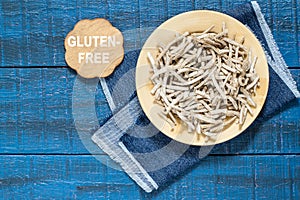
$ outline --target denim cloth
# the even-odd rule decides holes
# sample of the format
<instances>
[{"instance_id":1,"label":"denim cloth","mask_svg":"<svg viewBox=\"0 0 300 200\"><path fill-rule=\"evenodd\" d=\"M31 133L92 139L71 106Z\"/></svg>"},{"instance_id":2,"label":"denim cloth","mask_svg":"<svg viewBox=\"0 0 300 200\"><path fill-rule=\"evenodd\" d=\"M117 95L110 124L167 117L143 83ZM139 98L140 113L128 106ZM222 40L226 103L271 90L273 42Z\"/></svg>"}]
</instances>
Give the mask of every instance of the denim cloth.
<instances>
[{"instance_id":1,"label":"denim cloth","mask_svg":"<svg viewBox=\"0 0 300 200\"><path fill-rule=\"evenodd\" d=\"M167 184L186 172L198 163L211 151L212 147L199 147L183 144L171 139L160 132L153 126L143 112L137 99L135 88L135 67L139 54L139 50L134 50L126 53L123 63L121 64L111 76L105 79L105 85L107 89L106 96L111 105L113 116L93 135L92 140L115 161L120 164L127 174L137 182L146 192L150 192L159 187ZM263 108L256 121L261 121L268 117L272 116L277 110L297 97L299 97L299 93L283 59L263 18L258 5L255 1L240 6L226 13L240 21L252 30L261 43L267 56L269 67L269 88L267 98ZM249 134L248 129L242 134Z\"/></svg>"}]
</instances>

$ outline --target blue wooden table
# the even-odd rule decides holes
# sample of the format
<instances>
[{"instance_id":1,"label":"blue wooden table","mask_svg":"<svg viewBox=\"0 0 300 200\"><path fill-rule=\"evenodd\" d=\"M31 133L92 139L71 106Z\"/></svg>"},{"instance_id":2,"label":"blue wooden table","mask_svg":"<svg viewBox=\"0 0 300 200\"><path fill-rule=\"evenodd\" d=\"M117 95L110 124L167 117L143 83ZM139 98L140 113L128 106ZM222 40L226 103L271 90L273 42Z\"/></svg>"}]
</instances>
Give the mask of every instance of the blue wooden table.
<instances>
[{"instance_id":1,"label":"blue wooden table","mask_svg":"<svg viewBox=\"0 0 300 200\"><path fill-rule=\"evenodd\" d=\"M67 67L64 58L64 38L78 20L86 18L90 19L100 17L110 20L112 24L124 32L130 32L125 38L125 48L140 48L147 36L140 31L149 27L156 27L169 18L181 12L197 9L209 9L224 11L247 1L207 0L176 1L168 0L153 1L103 0L79 0L75 1L61 0L44 0L38 1L16 0L1 0L0 5L0 150L0 199L110 199L250 199L300 199L300 100L296 100L285 107L273 117L251 128L250 134L243 134L232 140L221 145L197 167L168 186L150 194L145 193L123 172L108 167L94 158L82 143L75 128L72 112L72 91L76 73ZM259 4L283 56L300 89L300 0L281 0L266 1L260 0ZM104 96L98 95L99 106L105 106ZM104 161L110 159L104 154L100 154Z\"/></svg>"}]
</instances>

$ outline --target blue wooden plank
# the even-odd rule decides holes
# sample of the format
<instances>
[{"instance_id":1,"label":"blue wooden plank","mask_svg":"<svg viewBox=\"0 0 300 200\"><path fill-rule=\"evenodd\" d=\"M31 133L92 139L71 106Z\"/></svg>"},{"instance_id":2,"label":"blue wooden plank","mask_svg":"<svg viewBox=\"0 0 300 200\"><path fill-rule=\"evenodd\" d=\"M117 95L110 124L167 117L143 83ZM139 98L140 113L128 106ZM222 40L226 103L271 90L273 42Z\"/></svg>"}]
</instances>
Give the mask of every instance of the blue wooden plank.
<instances>
[{"instance_id":1,"label":"blue wooden plank","mask_svg":"<svg viewBox=\"0 0 300 200\"><path fill-rule=\"evenodd\" d=\"M74 26L78 20L87 18L92 19L98 17L108 18L112 23L117 25L121 30L126 30L126 28L132 28L136 24L125 20L136 20L138 15L137 2L135 7L132 2L124 1L124 3L117 1L85 1L81 0L76 2L72 1L41 1L37 2L33 1L27 1L23 2L17 1L12 2L6 0L1 2L0 7L1 18L3 19L0 31L1 50L2 52L1 56L2 66L65 66L64 55L64 39L66 35ZM114 16L127 16L122 19ZM122 12L120 6L125 6ZM113 15L110 18L110 11Z\"/></svg>"},{"instance_id":2,"label":"blue wooden plank","mask_svg":"<svg viewBox=\"0 0 300 200\"><path fill-rule=\"evenodd\" d=\"M150 27L156 27L158 26L167 19L168 15L167 2L166 0L160 0L155 2L148 0L144 1L140 1L139 3L140 11L140 26L141 28Z\"/></svg>"},{"instance_id":3,"label":"blue wooden plank","mask_svg":"<svg viewBox=\"0 0 300 200\"><path fill-rule=\"evenodd\" d=\"M298 43L297 47L296 47L298 50L298 62L300 65L300 44L299 46L300 42L300 32L299 28L300 20L299 13L300 11L299 6L296 6L300 4L300 1L298 0L294 1L293 2L293 13L295 14L293 14L296 18L296 22L295 22L298 28L297 31L298 32L296 40Z\"/></svg>"},{"instance_id":4,"label":"blue wooden plank","mask_svg":"<svg viewBox=\"0 0 300 200\"><path fill-rule=\"evenodd\" d=\"M1 2L0 10L1 14L1 26L0 30L1 36L0 38L1 42L1 61L3 65L10 65L14 64L18 65L22 64L19 62L22 60L21 49L20 47L26 47L25 40L19 37L23 33L22 18L23 15L22 10L20 3L11 5L9 2L5 2ZM10 33L9 37L6 37L9 35L6 33Z\"/></svg>"},{"instance_id":5,"label":"blue wooden plank","mask_svg":"<svg viewBox=\"0 0 300 200\"><path fill-rule=\"evenodd\" d=\"M14 154L17 153L37 153L80 154L88 152L82 144L75 127L72 112L72 97L73 87L76 75L72 70L64 68L50 68L37 69L0 69L0 153ZM299 121L300 117L300 99L283 108L282 111L273 117L252 127L248 133L242 134L236 138L230 141L215 147L214 154L257 154L290 153L300 153L300 125ZM98 120L102 122L110 116L109 108L101 89L98 89L95 95ZM299 89L300 87L300 70L291 70ZM83 102L82 106L91 106L88 102Z\"/></svg>"},{"instance_id":6,"label":"blue wooden plank","mask_svg":"<svg viewBox=\"0 0 300 200\"><path fill-rule=\"evenodd\" d=\"M167 6L168 12L168 17L172 17L183 12L185 12L190 11L195 9L194 5L195 6L193 1L192 0L186 1L182 0L178 1L172 0L168 0L167 2L168 8Z\"/></svg>"},{"instance_id":7,"label":"blue wooden plank","mask_svg":"<svg viewBox=\"0 0 300 200\"><path fill-rule=\"evenodd\" d=\"M116 198L124 199L128 195L137 197L139 189L123 172L114 170L103 165L91 156L1 156L0 158L2 165L0 175L0 198L5 199L9 199L12 197L16 199L71 199L77 198L81 199L92 198L101 198L105 199Z\"/></svg>"},{"instance_id":8,"label":"blue wooden plank","mask_svg":"<svg viewBox=\"0 0 300 200\"><path fill-rule=\"evenodd\" d=\"M214 10L223 12L222 11L222 2L224 1L215 1L203 0L205 1L196 0L194 4L195 4L195 9L200 10L204 9L207 10Z\"/></svg>"},{"instance_id":9,"label":"blue wooden plank","mask_svg":"<svg viewBox=\"0 0 300 200\"><path fill-rule=\"evenodd\" d=\"M1 114L0 121L1 143L6 144L0 147L2 153L6 153L14 151L16 153L77 153L88 153L79 138L75 128L72 116L72 94L75 77L74 72L68 69L49 69L2 69L0 73L0 110ZM100 122L106 118L104 115L110 114L107 102L104 99L104 95L101 90L98 90L97 96L98 114Z\"/></svg>"},{"instance_id":10,"label":"blue wooden plank","mask_svg":"<svg viewBox=\"0 0 300 200\"><path fill-rule=\"evenodd\" d=\"M0 168L0 198L9 200L12 196L16 199L94 199L150 199L298 199L300 179L299 168L300 156L209 156L195 168L182 177L178 178L169 186L149 194L142 191L124 172L115 170L107 167L99 162L91 156L25 156L0 156L1 167Z\"/></svg>"},{"instance_id":11,"label":"blue wooden plank","mask_svg":"<svg viewBox=\"0 0 300 200\"><path fill-rule=\"evenodd\" d=\"M137 0L132 1L122 0L120 1L116 0L110 2L110 19L114 26L118 28L122 32L124 40L124 48L125 52L128 51L139 49L141 48L140 35L139 29L140 25L140 12L139 1Z\"/></svg>"},{"instance_id":12,"label":"blue wooden plank","mask_svg":"<svg viewBox=\"0 0 300 200\"><path fill-rule=\"evenodd\" d=\"M298 40L300 28L300 24L298 24L297 19L300 15L298 9L297 11L297 6L296 1L285 0L283 1L279 1L275 2L272 6L272 21L270 26L272 27L272 32L277 43L280 49L285 51L281 51L284 58L288 65L293 66L299 66L299 40ZM292 46L293 41L296 41L298 44L293 49L285 50L287 46ZM298 6L299 8L299 3Z\"/></svg>"},{"instance_id":13,"label":"blue wooden plank","mask_svg":"<svg viewBox=\"0 0 300 200\"><path fill-rule=\"evenodd\" d=\"M300 181L299 155L300 151L300 115L300 100L293 102L272 118L252 129L250 134L244 134L222 145L218 145L211 156L188 174L171 185L151 194L146 194L123 173L106 167L91 156L14 156L4 155L0 156L0 199L42 198L103 199L131 198L138 199L247 199L299 199ZM148 26L156 26L175 14L195 8L226 10L243 1L198 0L189 2L166 0L156 2L144 1L100 1L96 0L60 1L56 0L33 2L35 1L14 1L2 0L0 4L0 66L65 66L63 42L65 36L79 19L101 17L107 18L125 33L125 48L135 49L140 47L149 34ZM75 76L73 71L66 69L12 69L0 69L0 154L84 154L88 153L78 137L73 121L71 104L72 92ZM296 68L300 66L299 49L300 36L299 32L300 22L298 1L270 1L266 3L261 0L259 2L287 64ZM98 90L96 95L98 114L100 121L107 117L102 114L108 112L108 107L103 97L102 91ZM291 70L299 88L300 81L300 70ZM216 156L216 154L252 154L249 156ZM297 156L275 156L271 154L287 154L297 154ZM261 154L270 154L269 156L257 156ZM103 159L109 161L103 154Z\"/></svg>"},{"instance_id":14,"label":"blue wooden plank","mask_svg":"<svg viewBox=\"0 0 300 200\"><path fill-rule=\"evenodd\" d=\"M140 22L139 26L140 30L140 47L143 47L142 46L153 30L166 20L167 20L168 16L167 0L162 0L154 1L147 0L143 1L139 1L139 10L140 10L139 14Z\"/></svg>"},{"instance_id":15,"label":"blue wooden plank","mask_svg":"<svg viewBox=\"0 0 300 200\"><path fill-rule=\"evenodd\" d=\"M289 160L288 171L288 176L291 177L291 191L292 195L290 196L296 197L293 199L296 199L300 197L300 178L299 180L300 174L300 170L299 161L297 164L297 159L291 159L293 160ZM294 167L289 167L291 166L296 166Z\"/></svg>"},{"instance_id":16,"label":"blue wooden plank","mask_svg":"<svg viewBox=\"0 0 300 200\"><path fill-rule=\"evenodd\" d=\"M73 27L78 20L85 18L91 19L97 17L102 17L107 18L117 27L124 32L128 30L136 30L133 34L127 33L125 39L125 44L130 48L139 48L147 35L142 30L139 36L139 28L156 27L168 18L180 12L187 11L193 9L211 9L223 11L232 8L237 4L245 2L244 0L234 1L221 1L217 0L209 1L173 1L161 0L156 2L146 1L100 1L96 0L84 1L60 1L56 0L46 1L12 1L4 0L0 2L1 23L0 29L1 59L1 66L65 66L63 41L66 35ZM260 4L276 40L283 55L289 66L299 67L299 31L300 23L298 19L299 14L299 10L295 1L271 2L259 1Z\"/></svg>"},{"instance_id":17,"label":"blue wooden plank","mask_svg":"<svg viewBox=\"0 0 300 200\"><path fill-rule=\"evenodd\" d=\"M265 157L256 157L255 160L255 195L256 199L273 199L275 196L275 199L299 199L299 191L293 190L297 187L299 187L300 182L299 175L300 174L296 172L299 171L299 165L294 163L299 159L299 156L286 160L280 159L278 156L271 159L267 163ZM297 177L293 177L294 174ZM279 175L280 179L277 178Z\"/></svg>"},{"instance_id":18,"label":"blue wooden plank","mask_svg":"<svg viewBox=\"0 0 300 200\"><path fill-rule=\"evenodd\" d=\"M90 19L102 17L100 18L106 18L110 20L110 10L114 9L110 7L111 1L100 0L94 1L96 0L88 0L90 1L82 0L78 0L76 3L76 11L78 18L79 19L83 19L90 18ZM60 7L60 2L62 1L57 0L56 4Z\"/></svg>"}]
</instances>

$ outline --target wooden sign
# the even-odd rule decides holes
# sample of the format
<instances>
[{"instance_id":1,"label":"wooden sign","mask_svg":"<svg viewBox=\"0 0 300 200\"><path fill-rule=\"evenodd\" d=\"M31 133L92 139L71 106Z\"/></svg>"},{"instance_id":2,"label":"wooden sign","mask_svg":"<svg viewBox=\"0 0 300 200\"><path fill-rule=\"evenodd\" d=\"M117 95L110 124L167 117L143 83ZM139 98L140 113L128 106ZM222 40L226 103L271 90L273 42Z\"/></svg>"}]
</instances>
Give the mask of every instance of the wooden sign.
<instances>
[{"instance_id":1,"label":"wooden sign","mask_svg":"<svg viewBox=\"0 0 300 200\"><path fill-rule=\"evenodd\" d=\"M87 19L79 21L74 28L67 36L64 43L66 51L65 55L65 59L68 65L72 68L76 70L78 74L85 78L106 77L110 75L114 70L122 61L124 57L123 38L122 33L116 28L112 26L110 22L101 18L97 18L99 19L87 20Z\"/></svg>"}]
</instances>

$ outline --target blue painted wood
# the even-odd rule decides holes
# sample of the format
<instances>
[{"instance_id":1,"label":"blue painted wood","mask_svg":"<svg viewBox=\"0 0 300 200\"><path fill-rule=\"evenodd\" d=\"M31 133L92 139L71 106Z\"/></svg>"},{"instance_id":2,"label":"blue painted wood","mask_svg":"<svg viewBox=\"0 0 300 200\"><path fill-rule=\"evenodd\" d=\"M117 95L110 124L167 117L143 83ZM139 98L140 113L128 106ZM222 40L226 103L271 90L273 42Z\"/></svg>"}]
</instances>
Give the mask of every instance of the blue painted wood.
<instances>
[{"instance_id":1,"label":"blue painted wood","mask_svg":"<svg viewBox=\"0 0 300 200\"><path fill-rule=\"evenodd\" d=\"M170 18L174 16L183 12L187 12L195 9L195 2L191 1L192 0L188 1L180 0L179 1L173 0L168 0L167 3L168 18Z\"/></svg>"},{"instance_id":2,"label":"blue painted wood","mask_svg":"<svg viewBox=\"0 0 300 200\"><path fill-rule=\"evenodd\" d=\"M162 0L154 2L150 1L134 1L96 0L60 1L56 0L44 1L19 1L3 0L0 4L0 42L1 46L0 51L0 66L66 66L64 59L64 49L63 42L66 35L73 27L78 20L86 18L92 19L98 17L103 17L108 19L118 28L126 34L125 49L140 48L152 29L146 31L145 28L150 27L156 27L168 18L182 12L197 9L212 9L220 11L233 8L235 5L246 2L246 0L232 1L207 0L203 1L184 1ZM281 51L288 65L294 67L300 66L299 61L299 57L300 51L298 42L300 37L299 32L300 27L299 16L299 12L296 1L278 1L267 2L260 0L259 3Z\"/></svg>"},{"instance_id":3,"label":"blue painted wood","mask_svg":"<svg viewBox=\"0 0 300 200\"><path fill-rule=\"evenodd\" d=\"M300 182L299 177L299 168L300 156L209 156L193 170L177 180L169 186L149 194L142 191L124 172L115 170L105 166L91 156L32 156L0 156L0 198L5 199L49 199L142 199L275 199L298 199Z\"/></svg>"},{"instance_id":4,"label":"blue painted wood","mask_svg":"<svg viewBox=\"0 0 300 200\"><path fill-rule=\"evenodd\" d=\"M211 155L198 166L169 186L149 194L142 191L125 173L107 167L90 155L81 142L74 125L72 114L72 90L76 75L73 70L56 66L65 66L63 40L79 19L103 17L108 19L123 32L125 40L125 50L139 49L151 31L167 19L179 13L195 9L210 9L224 11L248 0L207 0L176 1L170 0L147 1L85 0L70 1L64 0L32 1L2 0L0 4L0 173L0 199L151 199L300 199L300 192L300 159L300 100L287 105L277 115L250 129L250 133L241 135L226 143L216 146ZM275 0L266 2L259 0L260 5L284 58L289 66L300 69L300 33L299 0ZM96 106L100 123L110 115L102 90L96 90ZM300 70L291 70L300 90ZM100 152L102 162L110 162L108 157ZM27 68L35 65L38 68Z\"/></svg>"},{"instance_id":5,"label":"blue painted wood","mask_svg":"<svg viewBox=\"0 0 300 200\"><path fill-rule=\"evenodd\" d=\"M73 86L76 76L72 70L63 68L57 68L53 69L45 68L39 68L35 69L0 69L0 131L0 153L13 154L40 153L86 154L88 152L82 144L74 125L74 119L72 115L72 96ZM234 139L226 143L216 146L214 154L237 154L241 153L246 154L300 153L300 125L299 121L300 117L300 99L283 108L282 111L273 117L251 128L249 132L241 135ZM98 120L102 123L105 120L110 116L109 108L101 89L98 89L95 95ZM300 89L300 70L291 70L294 77ZM89 102L79 106L90 106Z\"/></svg>"}]
</instances>

